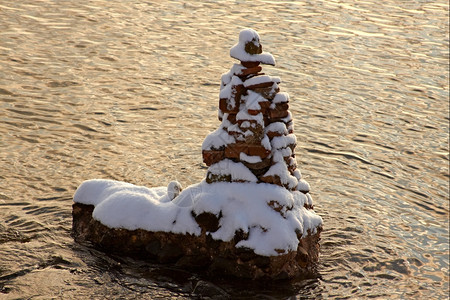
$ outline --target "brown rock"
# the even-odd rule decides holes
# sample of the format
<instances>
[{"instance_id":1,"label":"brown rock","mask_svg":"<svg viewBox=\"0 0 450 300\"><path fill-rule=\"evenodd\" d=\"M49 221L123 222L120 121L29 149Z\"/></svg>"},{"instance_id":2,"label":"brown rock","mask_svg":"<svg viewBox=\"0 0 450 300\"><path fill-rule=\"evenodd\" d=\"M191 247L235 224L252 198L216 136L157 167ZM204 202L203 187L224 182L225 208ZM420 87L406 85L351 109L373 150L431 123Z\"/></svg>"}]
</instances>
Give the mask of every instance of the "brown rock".
<instances>
[{"instance_id":1,"label":"brown rock","mask_svg":"<svg viewBox=\"0 0 450 300\"><path fill-rule=\"evenodd\" d=\"M270 81L266 81L268 82L264 82L252 85L245 87L249 90L252 90L265 88L272 87L274 84L274 82Z\"/></svg>"},{"instance_id":2,"label":"brown rock","mask_svg":"<svg viewBox=\"0 0 450 300\"><path fill-rule=\"evenodd\" d=\"M265 114L266 114L269 109L271 104L269 100L265 100L267 101L262 101L258 102L260 109L254 109L256 110L248 109L248 113L251 115L256 115L260 113Z\"/></svg>"},{"instance_id":3,"label":"brown rock","mask_svg":"<svg viewBox=\"0 0 450 300\"><path fill-rule=\"evenodd\" d=\"M287 102L281 102L283 103L279 103L275 104L275 107L270 110L275 110L284 111L289 109L289 103Z\"/></svg>"},{"instance_id":4,"label":"brown rock","mask_svg":"<svg viewBox=\"0 0 450 300\"><path fill-rule=\"evenodd\" d=\"M245 132L243 140L246 144L253 145L261 145L261 141L264 137L264 132L262 128L263 127L250 127L252 128L244 129L242 130Z\"/></svg>"},{"instance_id":5,"label":"brown rock","mask_svg":"<svg viewBox=\"0 0 450 300\"><path fill-rule=\"evenodd\" d=\"M274 122L269 118L268 114L264 114L266 115L263 115L264 121L264 126L267 127L270 123Z\"/></svg>"},{"instance_id":6,"label":"brown rock","mask_svg":"<svg viewBox=\"0 0 450 300\"><path fill-rule=\"evenodd\" d=\"M289 186L285 184L282 183L280 178L278 175L274 175L264 176L264 175L259 177L259 180L262 182L273 184L280 186L292 191L295 190L295 186L294 188L289 188Z\"/></svg>"},{"instance_id":7,"label":"brown rock","mask_svg":"<svg viewBox=\"0 0 450 300\"><path fill-rule=\"evenodd\" d=\"M222 98L220 99L219 100L219 109L224 113L228 113L237 114L239 111L239 103L232 104L230 103L232 102L234 103L235 101L234 99L230 99Z\"/></svg>"},{"instance_id":8,"label":"brown rock","mask_svg":"<svg viewBox=\"0 0 450 300\"><path fill-rule=\"evenodd\" d=\"M286 218L285 214L286 214L287 211L292 210L293 207L289 207L284 205L282 205L276 200L272 200L267 203L269 207L270 207L277 212L284 218Z\"/></svg>"},{"instance_id":9,"label":"brown rock","mask_svg":"<svg viewBox=\"0 0 450 300\"><path fill-rule=\"evenodd\" d=\"M287 130L282 131L284 132L276 131L268 130L267 126L265 129L265 133L271 141L272 139L272 138L280 136L285 135L287 134Z\"/></svg>"},{"instance_id":10,"label":"brown rock","mask_svg":"<svg viewBox=\"0 0 450 300\"><path fill-rule=\"evenodd\" d=\"M232 182L232 180L231 175L224 175L214 174L209 171L208 170L205 181L209 184L217 182Z\"/></svg>"},{"instance_id":11,"label":"brown rock","mask_svg":"<svg viewBox=\"0 0 450 300\"><path fill-rule=\"evenodd\" d=\"M241 63L244 67L248 68L252 68L260 65L260 62L247 62L241 61Z\"/></svg>"},{"instance_id":12,"label":"brown rock","mask_svg":"<svg viewBox=\"0 0 450 300\"><path fill-rule=\"evenodd\" d=\"M260 109L249 109L247 110L248 114L253 115L257 115L263 111Z\"/></svg>"},{"instance_id":13,"label":"brown rock","mask_svg":"<svg viewBox=\"0 0 450 300\"><path fill-rule=\"evenodd\" d=\"M202 213L198 215L197 216L194 212L193 214L194 218L198 225L202 228L202 232L214 232L218 230L219 228L219 222L222 215L221 213L217 216L211 213Z\"/></svg>"},{"instance_id":14,"label":"brown rock","mask_svg":"<svg viewBox=\"0 0 450 300\"><path fill-rule=\"evenodd\" d=\"M271 104L271 102L267 100L268 101L260 101L259 104L263 112L263 113L267 110L268 110Z\"/></svg>"},{"instance_id":15,"label":"brown rock","mask_svg":"<svg viewBox=\"0 0 450 300\"><path fill-rule=\"evenodd\" d=\"M256 54L261 54L262 52L262 46L261 44L257 45L252 41L250 41L245 44L245 49L244 47L245 52L246 52L253 55Z\"/></svg>"},{"instance_id":16,"label":"brown rock","mask_svg":"<svg viewBox=\"0 0 450 300\"><path fill-rule=\"evenodd\" d=\"M261 140L264 136L264 128L261 124L254 122L256 123L252 123L249 121L250 126L246 127L243 126L244 123L242 121L240 124L238 123L239 128L244 132L249 131L250 131L255 135L257 135Z\"/></svg>"},{"instance_id":17,"label":"brown rock","mask_svg":"<svg viewBox=\"0 0 450 300\"><path fill-rule=\"evenodd\" d=\"M265 148L261 145L248 145L246 154L252 156L258 156L262 158L266 158L267 157L270 155L271 151Z\"/></svg>"},{"instance_id":18,"label":"brown rock","mask_svg":"<svg viewBox=\"0 0 450 300\"><path fill-rule=\"evenodd\" d=\"M267 183L274 184L281 186L283 186L283 184L282 184L279 176L275 175L272 175L268 176L261 176L259 179L263 182Z\"/></svg>"},{"instance_id":19,"label":"brown rock","mask_svg":"<svg viewBox=\"0 0 450 300\"><path fill-rule=\"evenodd\" d=\"M246 91L245 87L241 84L239 85L232 86L232 96L236 101L236 103L239 103L241 99L241 95L243 95Z\"/></svg>"},{"instance_id":20,"label":"brown rock","mask_svg":"<svg viewBox=\"0 0 450 300\"><path fill-rule=\"evenodd\" d=\"M234 113L228 113L227 120L232 124L236 124L236 114Z\"/></svg>"},{"instance_id":21,"label":"brown rock","mask_svg":"<svg viewBox=\"0 0 450 300\"><path fill-rule=\"evenodd\" d=\"M271 118L269 119L269 123L280 122L282 122L286 124L286 126L288 129L289 131L289 126L293 124L292 121L291 117L289 117L289 112L288 115L284 117Z\"/></svg>"},{"instance_id":22,"label":"brown rock","mask_svg":"<svg viewBox=\"0 0 450 300\"><path fill-rule=\"evenodd\" d=\"M291 174L292 176L293 172L297 169L297 164L296 159L292 157L287 157L289 158L285 158L285 161L288 167L288 170Z\"/></svg>"},{"instance_id":23,"label":"brown rock","mask_svg":"<svg viewBox=\"0 0 450 300\"><path fill-rule=\"evenodd\" d=\"M258 74L262 69L262 67L261 66L257 66L255 67L249 68L241 70L242 71L238 74L235 75L242 76L246 76L252 74Z\"/></svg>"},{"instance_id":24,"label":"brown rock","mask_svg":"<svg viewBox=\"0 0 450 300\"><path fill-rule=\"evenodd\" d=\"M246 144L253 145L259 145L261 144L261 140L263 137L263 133L255 133L252 135L247 135L244 140Z\"/></svg>"},{"instance_id":25,"label":"brown rock","mask_svg":"<svg viewBox=\"0 0 450 300\"><path fill-rule=\"evenodd\" d=\"M77 242L83 243L88 242L95 247L105 252L135 257L140 259L151 260L162 263L170 263L197 271L203 271L212 276L228 276L252 279L286 279L309 274L314 270L318 260L319 253L320 227L314 235L310 232L304 237L298 232L299 243L296 251L290 251L277 256L263 256L255 254L251 249L234 247L237 243L248 238L248 234L241 232L236 232L235 238L228 242L214 240L207 232L218 227L218 217L205 216L198 218L205 227L200 236L178 234L166 232L152 232L140 229L132 230L109 228L91 217L94 206L74 203L72 212L73 220L72 235Z\"/></svg>"},{"instance_id":26,"label":"brown rock","mask_svg":"<svg viewBox=\"0 0 450 300\"><path fill-rule=\"evenodd\" d=\"M233 113L235 114L239 112L239 105L241 100L241 96L246 92L246 90L242 84L238 85L233 85L231 88L231 94L230 98L221 98L219 101L219 109L224 113Z\"/></svg>"},{"instance_id":27,"label":"brown rock","mask_svg":"<svg viewBox=\"0 0 450 300\"><path fill-rule=\"evenodd\" d=\"M269 131L266 133L270 141L271 139L272 141L273 136L274 137L282 136L283 134L279 132L275 131Z\"/></svg>"},{"instance_id":28,"label":"brown rock","mask_svg":"<svg viewBox=\"0 0 450 300\"><path fill-rule=\"evenodd\" d=\"M209 166L222 160L223 158L224 160L224 150L202 150L203 162L208 166Z\"/></svg>"},{"instance_id":29,"label":"brown rock","mask_svg":"<svg viewBox=\"0 0 450 300\"><path fill-rule=\"evenodd\" d=\"M289 110L289 106L288 102L284 102L282 103L278 103L270 108L269 109L269 118L272 119L276 119L285 118L289 115L288 108Z\"/></svg>"},{"instance_id":30,"label":"brown rock","mask_svg":"<svg viewBox=\"0 0 450 300\"><path fill-rule=\"evenodd\" d=\"M241 138L243 139L244 137L243 132L238 128L234 129L230 129L230 127L228 127L227 130L228 134L236 138L237 139L241 139Z\"/></svg>"},{"instance_id":31,"label":"brown rock","mask_svg":"<svg viewBox=\"0 0 450 300\"><path fill-rule=\"evenodd\" d=\"M294 132L293 125L292 124L289 126L287 126L288 134L293 134Z\"/></svg>"},{"instance_id":32,"label":"brown rock","mask_svg":"<svg viewBox=\"0 0 450 300\"><path fill-rule=\"evenodd\" d=\"M278 86L278 85L273 86L272 84L271 86L267 87L255 88L251 89L255 92L258 93L265 98L271 101L280 90Z\"/></svg>"},{"instance_id":33,"label":"brown rock","mask_svg":"<svg viewBox=\"0 0 450 300\"><path fill-rule=\"evenodd\" d=\"M248 129L252 128L256 128L258 126L262 126L257 122L259 121L253 120L237 120L236 122L239 126L239 127L244 129L245 128L247 127L242 127L242 125L244 122L248 122L250 124L250 128L249 126Z\"/></svg>"},{"instance_id":34,"label":"brown rock","mask_svg":"<svg viewBox=\"0 0 450 300\"><path fill-rule=\"evenodd\" d=\"M225 152L224 156L227 158L236 159L240 159L240 153L244 153L250 156L258 156L262 158L265 158L269 156L271 152L270 150L265 149L262 145L258 144L254 145L246 143L232 143L234 144L230 144L225 147Z\"/></svg>"},{"instance_id":35,"label":"brown rock","mask_svg":"<svg viewBox=\"0 0 450 300\"><path fill-rule=\"evenodd\" d=\"M250 163L242 161L243 164L252 171L257 170L263 170L269 167L270 167L272 162L270 158L264 158L266 159L262 159L262 161L257 163ZM254 174L257 176L261 175L263 174ZM263 175L265 173L264 171ZM258 171L257 173L259 173Z\"/></svg>"},{"instance_id":36,"label":"brown rock","mask_svg":"<svg viewBox=\"0 0 450 300\"><path fill-rule=\"evenodd\" d=\"M225 147L225 151L224 155L226 158L239 159L240 157L240 153L242 152L246 153L247 151L247 145L244 143L232 143L234 144L230 144Z\"/></svg>"},{"instance_id":37,"label":"brown rock","mask_svg":"<svg viewBox=\"0 0 450 300\"><path fill-rule=\"evenodd\" d=\"M296 145L296 143L292 143L288 145L287 145L292 151L294 153Z\"/></svg>"},{"instance_id":38,"label":"brown rock","mask_svg":"<svg viewBox=\"0 0 450 300\"><path fill-rule=\"evenodd\" d=\"M269 110L269 118L272 120L278 120L284 118L288 116L289 112L288 110Z\"/></svg>"},{"instance_id":39,"label":"brown rock","mask_svg":"<svg viewBox=\"0 0 450 300\"><path fill-rule=\"evenodd\" d=\"M278 201L274 200L271 200L266 204L270 206L269 207L273 209L274 211L279 212L283 209L283 207Z\"/></svg>"}]
</instances>

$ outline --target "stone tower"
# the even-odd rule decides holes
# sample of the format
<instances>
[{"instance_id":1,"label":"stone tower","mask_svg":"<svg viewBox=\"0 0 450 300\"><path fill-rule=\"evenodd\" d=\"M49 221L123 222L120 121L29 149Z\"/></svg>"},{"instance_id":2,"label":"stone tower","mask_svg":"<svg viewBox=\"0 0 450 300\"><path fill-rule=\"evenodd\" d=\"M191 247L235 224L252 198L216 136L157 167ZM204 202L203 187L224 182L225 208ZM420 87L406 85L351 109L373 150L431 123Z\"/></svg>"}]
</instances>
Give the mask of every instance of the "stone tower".
<instances>
[{"instance_id":1,"label":"stone tower","mask_svg":"<svg viewBox=\"0 0 450 300\"><path fill-rule=\"evenodd\" d=\"M219 102L219 119L221 123L219 128L207 136L202 146L203 161L209 167L206 180L208 183L221 182L251 182L275 184L292 191L298 190L307 195L308 200L310 200L308 183L302 177L297 165L295 157L296 137L294 133L292 116L289 110L289 95L285 92L280 92L279 86L281 82L279 77L269 76L262 72L262 64L275 65L275 60L271 54L263 51L258 33L251 29L245 29L240 32L238 43L231 48L230 56L241 62L232 66L229 72L222 75Z\"/></svg>"}]
</instances>

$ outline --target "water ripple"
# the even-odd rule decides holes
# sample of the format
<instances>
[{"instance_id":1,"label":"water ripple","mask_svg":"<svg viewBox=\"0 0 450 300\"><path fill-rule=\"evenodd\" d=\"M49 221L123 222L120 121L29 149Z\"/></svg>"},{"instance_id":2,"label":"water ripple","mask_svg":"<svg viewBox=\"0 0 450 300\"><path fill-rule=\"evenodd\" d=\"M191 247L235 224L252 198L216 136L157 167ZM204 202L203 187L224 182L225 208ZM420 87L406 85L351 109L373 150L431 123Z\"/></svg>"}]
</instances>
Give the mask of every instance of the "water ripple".
<instances>
[{"instance_id":1,"label":"water ripple","mask_svg":"<svg viewBox=\"0 0 450 300\"><path fill-rule=\"evenodd\" d=\"M208 133L218 127L217 110L220 75L228 70L234 62L227 54L242 27L253 27L260 33L264 49L275 55L278 66L263 68L267 74L281 76L281 90L289 92L297 139L297 159L303 175L311 184L316 210L324 219L321 259L316 276L284 285L249 286L238 282L214 282L217 286L235 298L383 298L446 298L449 290L448 279L449 156L448 151L449 114L448 45L448 4L444 1L302 1L210 2L118 2L95 0L88 3L68 1L44 1L39 4L26 0L0 3L0 163L0 221L0 292L11 298L56 295L71 298L99 295L188 298L203 295L192 293L206 279L177 271L180 279L149 263L107 257L102 253L74 243L70 235L72 194L81 181L92 178L110 178L148 186L163 186L175 178L187 186L203 179L206 171L200 156L201 142Z\"/></svg>"}]
</instances>

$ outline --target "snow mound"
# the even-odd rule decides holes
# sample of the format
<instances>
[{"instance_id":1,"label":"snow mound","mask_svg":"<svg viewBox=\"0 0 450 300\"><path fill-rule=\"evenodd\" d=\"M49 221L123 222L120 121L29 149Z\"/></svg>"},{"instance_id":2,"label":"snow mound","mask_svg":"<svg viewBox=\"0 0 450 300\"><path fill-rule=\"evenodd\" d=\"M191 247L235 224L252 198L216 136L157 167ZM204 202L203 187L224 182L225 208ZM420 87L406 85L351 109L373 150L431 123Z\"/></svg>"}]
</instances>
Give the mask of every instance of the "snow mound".
<instances>
[{"instance_id":1,"label":"snow mound","mask_svg":"<svg viewBox=\"0 0 450 300\"><path fill-rule=\"evenodd\" d=\"M210 213L219 217L219 230L209 233L215 240L231 241L238 230L248 234L248 238L239 242L235 247L246 247L254 250L256 254L267 256L276 256L285 251L296 250L298 245L297 231L307 236L309 229L313 234L322 223L322 219L311 210L305 209L304 204L313 204L310 196L297 191L292 192L273 184L257 183L234 183L220 182L208 185L205 181L190 186L183 190L171 202L167 187L148 188L118 181L95 179L83 182L75 192L74 201L83 204L94 205L93 218L111 228L122 228L130 230L141 229L155 232L159 231L186 234L200 235L201 229L194 219L193 214ZM169 193L173 188L173 183L169 188Z\"/></svg>"}]
</instances>

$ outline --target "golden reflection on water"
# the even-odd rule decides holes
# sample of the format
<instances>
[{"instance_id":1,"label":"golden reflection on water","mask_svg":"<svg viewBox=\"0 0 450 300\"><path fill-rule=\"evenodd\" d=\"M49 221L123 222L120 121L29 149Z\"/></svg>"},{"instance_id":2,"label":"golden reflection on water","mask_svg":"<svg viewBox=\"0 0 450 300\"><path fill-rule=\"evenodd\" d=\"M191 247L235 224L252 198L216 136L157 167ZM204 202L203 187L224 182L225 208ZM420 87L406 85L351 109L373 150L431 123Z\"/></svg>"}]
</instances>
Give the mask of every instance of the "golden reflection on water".
<instances>
[{"instance_id":1,"label":"golden reflection on water","mask_svg":"<svg viewBox=\"0 0 450 300\"><path fill-rule=\"evenodd\" d=\"M290 93L298 144L296 151L300 168L312 187L316 210L325 220L319 278L312 283L296 282L289 295L308 295L328 297L385 297L444 298L448 293L448 180L449 64L448 4L444 1L313 1L280 2L276 1L183 3L175 1L152 2L70 1L0 1L0 181L0 254L0 290L8 289L6 295L55 295L57 289L65 296L103 294L104 290L91 282L96 280L111 294L127 295L130 290L148 295L189 297L183 285L165 281L141 272L138 263L128 261L120 273L104 273L117 262L105 260L102 255L74 245L69 235L71 223L71 196L81 181L92 178L110 178L148 186L161 186L176 178L185 186L202 180L205 174L199 150L204 137L218 126L217 110L220 76L235 62L227 55L241 28L252 27L260 33L264 49L276 57L277 67L264 67L265 73L282 77L281 90ZM224 286L232 295L241 295L245 289L236 283ZM263 292L274 297L289 296L273 286ZM38 281L40 290L31 287Z\"/></svg>"}]
</instances>

